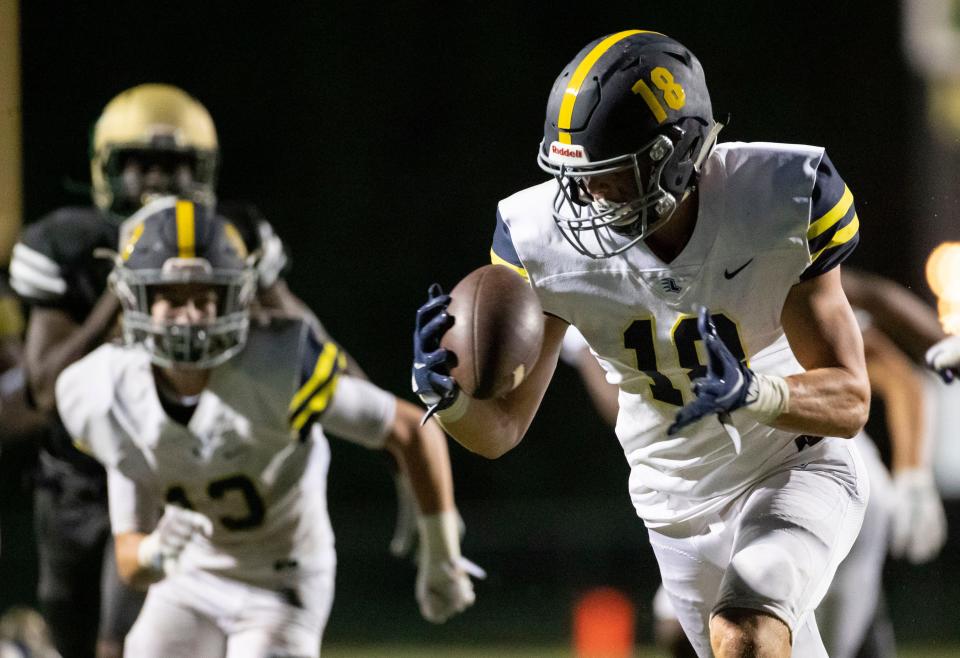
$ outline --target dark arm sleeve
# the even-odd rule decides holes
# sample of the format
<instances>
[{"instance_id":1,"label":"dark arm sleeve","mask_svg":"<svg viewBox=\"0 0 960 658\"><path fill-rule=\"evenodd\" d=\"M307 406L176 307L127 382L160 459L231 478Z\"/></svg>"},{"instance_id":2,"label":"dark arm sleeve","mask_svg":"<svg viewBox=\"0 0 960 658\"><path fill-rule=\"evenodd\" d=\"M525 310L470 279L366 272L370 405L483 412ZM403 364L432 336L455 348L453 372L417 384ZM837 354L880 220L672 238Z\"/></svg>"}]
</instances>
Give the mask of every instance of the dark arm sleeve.
<instances>
[{"instance_id":1,"label":"dark arm sleeve","mask_svg":"<svg viewBox=\"0 0 960 658\"><path fill-rule=\"evenodd\" d=\"M852 193L840 176L825 152L818 167L812 197L810 221L807 233L808 246L811 257L811 263L799 278L803 281L820 275L839 265L853 252L859 241L859 220L857 214Z\"/></svg>"},{"instance_id":2,"label":"dark arm sleeve","mask_svg":"<svg viewBox=\"0 0 960 658\"><path fill-rule=\"evenodd\" d=\"M303 441L308 436L311 426L321 417L328 407L335 391L340 374L346 367L346 358L334 342L321 342L312 331L306 331L300 369L299 387L289 404L289 419L291 427Z\"/></svg>"}]
</instances>

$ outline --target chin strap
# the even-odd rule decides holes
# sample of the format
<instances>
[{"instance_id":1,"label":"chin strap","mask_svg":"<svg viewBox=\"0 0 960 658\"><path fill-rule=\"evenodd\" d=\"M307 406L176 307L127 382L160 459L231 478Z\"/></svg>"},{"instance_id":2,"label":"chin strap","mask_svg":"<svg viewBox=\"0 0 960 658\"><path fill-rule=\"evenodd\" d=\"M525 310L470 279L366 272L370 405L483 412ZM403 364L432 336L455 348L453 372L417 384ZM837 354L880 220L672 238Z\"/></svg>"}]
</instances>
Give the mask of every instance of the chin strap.
<instances>
[{"instance_id":1,"label":"chin strap","mask_svg":"<svg viewBox=\"0 0 960 658\"><path fill-rule=\"evenodd\" d=\"M724 122L716 121L707 134L702 145L699 153L694 162L693 166L695 172L699 173L703 163L709 155L716 143L719 133L730 121L730 117L728 114Z\"/></svg>"}]
</instances>

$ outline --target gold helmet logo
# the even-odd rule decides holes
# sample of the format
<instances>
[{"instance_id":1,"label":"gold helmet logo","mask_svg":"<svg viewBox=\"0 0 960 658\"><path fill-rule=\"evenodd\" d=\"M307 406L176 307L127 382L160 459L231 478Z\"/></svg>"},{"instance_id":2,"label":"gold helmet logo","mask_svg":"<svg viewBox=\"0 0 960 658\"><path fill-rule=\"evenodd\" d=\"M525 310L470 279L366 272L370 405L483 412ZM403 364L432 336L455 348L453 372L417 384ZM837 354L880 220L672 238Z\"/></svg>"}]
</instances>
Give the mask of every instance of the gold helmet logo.
<instances>
[{"instance_id":1,"label":"gold helmet logo","mask_svg":"<svg viewBox=\"0 0 960 658\"><path fill-rule=\"evenodd\" d=\"M104 211L113 209L117 200L116 195L118 175L116 157L122 150L161 151L189 154L195 158L193 176L196 187L190 196L200 203L213 204L216 173L218 161L218 141L215 126L209 113L201 103L179 88L164 84L143 84L122 92L107 104L94 127L91 146L91 173L94 203Z\"/></svg>"}]
</instances>

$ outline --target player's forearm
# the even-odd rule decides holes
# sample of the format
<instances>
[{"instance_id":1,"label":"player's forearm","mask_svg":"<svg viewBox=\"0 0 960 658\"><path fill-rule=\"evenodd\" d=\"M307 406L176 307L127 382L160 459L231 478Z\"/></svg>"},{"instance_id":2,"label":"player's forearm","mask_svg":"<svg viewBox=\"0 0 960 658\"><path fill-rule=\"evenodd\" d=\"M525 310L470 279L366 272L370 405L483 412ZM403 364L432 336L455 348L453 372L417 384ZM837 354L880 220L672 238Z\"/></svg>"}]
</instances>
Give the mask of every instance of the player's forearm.
<instances>
[{"instance_id":1,"label":"player's forearm","mask_svg":"<svg viewBox=\"0 0 960 658\"><path fill-rule=\"evenodd\" d=\"M851 438L858 433L866 422L869 409L870 395L869 384L865 379L843 368L820 368L786 378L789 389L789 400L787 411L771 422L772 427L819 436L834 436Z\"/></svg>"},{"instance_id":2,"label":"player's forearm","mask_svg":"<svg viewBox=\"0 0 960 658\"><path fill-rule=\"evenodd\" d=\"M604 370L588 350L582 350L578 356L578 369L592 401L602 419L612 427L616 426L617 419L619 412L619 388L607 381Z\"/></svg>"},{"instance_id":3,"label":"player's forearm","mask_svg":"<svg viewBox=\"0 0 960 658\"><path fill-rule=\"evenodd\" d=\"M893 471L920 467L923 462L923 443L926 436L925 425L925 400L923 394L923 382L918 372L905 355L895 348L885 336L875 329L864 333L867 370L873 395L884 399L885 417L891 444Z\"/></svg>"},{"instance_id":4,"label":"player's forearm","mask_svg":"<svg viewBox=\"0 0 960 658\"><path fill-rule=\"evenodd\" d=\"M501 400L476 400L461 392L463 399L459 402L468 404L465 414L456 420L438 418L444 429L459 443L468 450L489 459L498 458L515 447L522 439L533 417L533 413L521 417L511 412L509 406L504 405Z\"/></svg>"},{"instance_id":5,"label":"player's forearm","mask_svg":"<svg viewBox=\"0 0 960 658\"><path fill-rule=\"evenodd\" d=\"M454 420L448 410L441 413L438 418L446 431L468 450L490 459L498 458L518 445L526 433L539 407L557 366L563 336L568 326L566 322L552 316L546 316L544 338L540 356L528 375L518 387L503 397L484 400L471 398L461 391L457 404L466 405Z\"/></svg>"},{"instance_id":6,"label":"player's forearm","mask_svg":"<svg viewBox=\"0 0 960 658\"><path fill-rule=\"evenodd\" d=\"M394 429L388 437L387 446L407 472L420 512L428 515L454 509L453 487L446 438L440 427L433 421L420 426L421 411L418 407L404 401L398 400Z\"/></svg>"},{"instance_id":7,"label":"player's forearm","mask_svg":"<svg viewBox=\"0 0 960 658\"><path fill-rule=\"evenodd\" d=\"M145 589L162 578L162 574L153 569L144 566L140 563L139 556L140 543L148 536L143 533L132 532L119 534L114 536L115 553L118 573L124 583L136 589Z\"/></svg>"},{"instance_id":8,"label":"player's forearm","mask_svg":"<svg viewBox=\"0 0 960 658\"><path fill-rule=\"evenodd\" d=\"M49 412L55 409L55 386L57 377L67 367L84 356L104 342L114 328L120 308L117 298L111 293L106 293L100 299L85 321L67 335L51 341L49 334L42 335L46 328L38 328L39 324L36 318L31 320L26 343L25 359L27 380L35 403L39 409Z\"/></svg>"},{"instance_id":9,"label":"player's forearm","mask_svg":"<svg viewBox=\"0 0 960 658\"><path fill-rule=\"evenodd\" d=\"M916 389L901 388L885 397L886 420L891 442L892 459L891 464L893 471L917 468L924 465L924 457L923 444L926 433L924 418L924 399L922 394L923 386L921 381L916 377Z\"/></svg>"},{"instance_id":10,"label":"player's forearm","mask_svg":"<svg viewBox=\"0 0 960 658\"><path fill-rule=\"evenodd\" d=\"M462 415L453 421L447 411L437 417L445 430L467 449L489 459L498 458L518 445L526 433L539 407L556 367L559 348L559 341L553 347L545 347L543 353L531 372L519 387L502 398L479 400L470 397L461 391L457 405L465 405Z\"/></svg>"},{"instance_id":11,"label":"player's forearm","mask_svg":"<svg viewBox=\"0 0 960 658\"><path fill-rule=\"evenodd\" d=\"M917 295L903 286L878 275L862 272L843 272L843 287L852 305L870 313L874 324L886 335L895 340L897 347L904 351L917 363L923 363L925 350L945 336L934 309Z\"/></svg>"}]
</instances>

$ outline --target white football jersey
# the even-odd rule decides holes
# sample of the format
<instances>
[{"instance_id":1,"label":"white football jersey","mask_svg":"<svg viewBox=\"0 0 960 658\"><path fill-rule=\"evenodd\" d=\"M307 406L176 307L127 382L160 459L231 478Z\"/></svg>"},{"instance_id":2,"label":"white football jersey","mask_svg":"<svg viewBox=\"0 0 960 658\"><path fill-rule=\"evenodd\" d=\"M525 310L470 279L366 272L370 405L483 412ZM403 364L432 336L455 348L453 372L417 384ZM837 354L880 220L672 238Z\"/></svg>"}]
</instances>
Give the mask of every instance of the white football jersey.
<instances>
[{"instance_id":1,"label":"white football jersey","mask_svg":"<svg viewBox=\"0 0 960 658\"><path fill-rule=\"evenodd\" d=\"M551 213L558 183L551 180L500 201L491 260L513 267L529 279L545 310L579 328L611 382L619 386L620 411L616 431L631 468L630 493L637 512L651 528L687 520L715 509L799 453L811 441L752 421L746 414L734 412L733 419L742 439L741 451L713 415L668 437L666 432L680 406L692 400L691 381L705 373L706 359L695 320L698 307L706 305L725 344L757 372L785 376L803 371L785 337L779 316L792 285L835 267L856 246L858 221L851 194L821 148L795 145L726 143L717 146L705 164L699 183L699 215L693 235L683 251L670 263L661 262L642 242L619 256L596 260L576 252L556 227ZM816 452L833 451L827 445L841 442L822 441Z\"/></svg>"},{"instance_id":2,"label":"white football jersey","mask_svg":"<svg viewBox=\"0 0 960 658\"><path fill-rule=\"evenodd\" d=\"M372 447L381 446L394 416L396 398L370 384L341 374L345 361L334 344L318 345L302 321L279 321L266 328L252 327L245 349L228 362L212 370L210 380L186 426L173 420L161 406L148 353L138 346L103 345L65 370L57 381L57 399L60 416L79 447L94 455L108 469L112 532L152 531L164 503L178 504L206 515L213 523L212 537L195 536L183 553L180 564L255 583L270 580L275 572L294 567L309 570L329 569L334 564L333 535L326 507L326 479L330 449L317 421L320 417L330 430Z\"/></svg>"}]
</instances>

